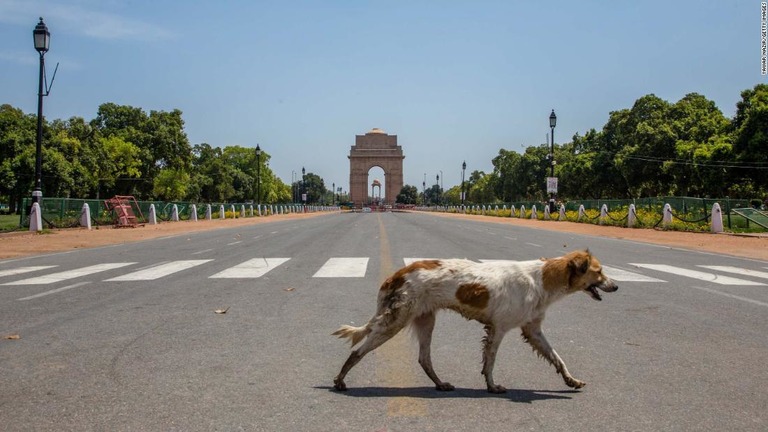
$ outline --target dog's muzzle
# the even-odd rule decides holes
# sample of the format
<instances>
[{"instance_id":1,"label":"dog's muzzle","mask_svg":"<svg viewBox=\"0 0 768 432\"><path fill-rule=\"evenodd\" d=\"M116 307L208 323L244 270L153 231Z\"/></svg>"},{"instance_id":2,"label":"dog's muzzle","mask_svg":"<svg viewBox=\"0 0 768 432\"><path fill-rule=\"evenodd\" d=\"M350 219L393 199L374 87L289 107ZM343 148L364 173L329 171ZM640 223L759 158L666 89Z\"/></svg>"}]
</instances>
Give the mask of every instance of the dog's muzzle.
<instances>
[{"instance_id":1,"label":"dog's muzzle","mask_svg":"<svg viewBox=\"0 0 768 432\"><path fill-rule=\"evenodd\" d=\"M601 283L588 286L585 290L594 300L601 301L602 299L597 289L607 292L614 292L619 288L611 279L607 279Z\"/></svg>"}]
</instances>

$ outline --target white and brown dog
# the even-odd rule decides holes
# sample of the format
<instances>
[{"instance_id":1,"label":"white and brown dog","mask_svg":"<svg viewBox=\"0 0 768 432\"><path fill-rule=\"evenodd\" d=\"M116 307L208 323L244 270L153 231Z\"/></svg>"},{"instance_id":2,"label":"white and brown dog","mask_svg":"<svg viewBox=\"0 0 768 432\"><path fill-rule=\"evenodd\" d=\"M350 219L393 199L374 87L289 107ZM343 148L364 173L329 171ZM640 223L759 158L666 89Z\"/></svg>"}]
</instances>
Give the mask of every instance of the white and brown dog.
<instances>
[{"instance_id":1,"label":"white and brown dog","mask_svg":"<svg viewBox=\"0 0 768 432\"><path fill-rule=\"evenodd\" d=\"M373 318L362 327L343 326L332 334L342 338L350 338L353 347L365 338L364 343L351 354L334 380L334 387L341 391L346 390L344 379L347 374L366 354L380 346L410 323L419 341L419 363L439 391L454 390L452 385L439 379L433 369L430 352L431 339L437 310L450 308L468 319L476 320L485 325L486 335L483 340L483 369L488 391L492 393L506 392L505 388L494 383L493 370L497 350L505 334L513 328L521 327L523 339L530 344L537 353L553 365L569 387L581 389L586 383L573 377L560 357L550 345L541 330L547 306L569 294L584 291L596 300L602 300L597 289L607 292L617 291L617 285L603 274L600 262L588 251L574 251L562 257L519 262L496 262L478 263L467 260L454 259L417 261L397 271L383 283L378 294L377 311Z\"/></svg>"}]
</instances>

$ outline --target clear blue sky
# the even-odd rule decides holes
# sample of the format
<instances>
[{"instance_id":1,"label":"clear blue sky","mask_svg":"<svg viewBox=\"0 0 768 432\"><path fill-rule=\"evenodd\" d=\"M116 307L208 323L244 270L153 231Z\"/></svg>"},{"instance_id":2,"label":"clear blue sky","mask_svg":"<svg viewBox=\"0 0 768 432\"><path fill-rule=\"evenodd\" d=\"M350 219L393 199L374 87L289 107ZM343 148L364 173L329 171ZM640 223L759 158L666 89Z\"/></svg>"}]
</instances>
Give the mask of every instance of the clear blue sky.
<instances>
[{"instance_id":1,"label":"clear blue sky","mask_svg":"<svg viewBox=\"0 0 768 432\"><path fill-rule=\"evenodd\" d=\"M36 112L37 58L31 33L41 15L53 36L46 60L50 77L57 62L61 63L51 95L44 100L46 118L94 117L98 106L106 101L154 110L182 109L190 144L260 146L272 155L271 168L287 183L302 167L348 189L349 163L347 156L356 136L377 127L396 135L405 152L405 183L420 186L426 172L428 185L442 169L445 189L460 183L461 163L466 159L468 170L492 171L491 161L501 148L517 151L546 142L550 110L557 112L556 142L570 141L573 134L604 126L611 111L631 107L636 99L651 92L673 103L689 92L699 92L715 102L727 117L732 117L741 91L767 80L760 73L760 0L636 1L331 1L31 0L0 0L0 103L8 103L30 113ZM383 177L375 170L370 179Z\"/></svg>"}]
</instances>

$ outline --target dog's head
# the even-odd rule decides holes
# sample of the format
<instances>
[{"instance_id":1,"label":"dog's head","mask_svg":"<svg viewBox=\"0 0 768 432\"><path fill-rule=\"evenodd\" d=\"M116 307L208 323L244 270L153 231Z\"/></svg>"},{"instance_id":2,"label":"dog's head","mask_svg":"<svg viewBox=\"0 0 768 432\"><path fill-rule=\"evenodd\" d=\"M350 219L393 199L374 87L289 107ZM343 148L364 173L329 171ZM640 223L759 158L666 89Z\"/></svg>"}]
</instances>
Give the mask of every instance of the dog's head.
<instances>
[{"instance_id":1,"label":"dog's head","mask_svg":"<svg viewBox=\"0 0 768 432\"><path fill-rule=\"evenodd\" d=\"M603 274L601 262L588 251L590 250L572 252L563 257L568 262L569 278L569 286L572 292L583 291L590 295L595 300L603 300L597 290L599 289L605 292L615 292L619 287L609 278Z\"/></svg>"},{"instance_id":2,"label":"dog's head","mask_svg":"<svg viewBox=\"0 0 768 432\"><path fill-rule=\"evenodd\" d=\"M597 289L607 292L615 292L619 287L608 277L603 274L601 262L589 252L589 250L582 251L574 251L560 258L565 261L568 273L568 286L569 292L585 291L592 299L599 301L602 299Z\"/></svg>"}]
</instances>

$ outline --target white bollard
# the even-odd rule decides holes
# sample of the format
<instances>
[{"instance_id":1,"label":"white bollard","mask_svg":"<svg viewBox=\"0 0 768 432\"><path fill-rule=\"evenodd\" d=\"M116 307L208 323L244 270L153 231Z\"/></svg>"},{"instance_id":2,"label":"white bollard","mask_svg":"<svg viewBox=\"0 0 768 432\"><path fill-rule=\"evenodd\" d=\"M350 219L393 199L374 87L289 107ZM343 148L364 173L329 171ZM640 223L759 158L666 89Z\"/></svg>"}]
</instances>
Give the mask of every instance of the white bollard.
<instances>
[{"instance_id":1,"label":"white bollard","mask_svg":"<svg viewBox=\"0 0 768 432\"><path fill-rule=\"evenodd\" d=\"M535 203L532 207L531 212L532 212L531 215L530 219L538 219L537 209Z\"/></svg>"},{"instance_id":2,"label":"white bollard","mask_svg":"<svg viewBox=\"0 0 768 432\"><path fill-rule=\"evenodd\" d=\"M561 204L559 211L559 216L558 220L561 221L565 221L566 219L566 212L564 204Z\"/></svg>"},{"instance_id":3,"label":"white bollard","mask_svg":"<svg viewBox=\"0 0 768 432\"><path fill-rule=\"evenodd\" d=\"M672 222L672 212L671 205L667 203L664 207L663 210L663 218L662 223L663 227L668 227Z\"/></svg>"},{"instance_id":4,"label":"white bollard","mask_svg":"<svg viewBox=\"0 0 768 432\"><path fill-rule=\"evenodd\" d=\"M177 204L173 204L172 211L170 219L171 221L175 221L178 222L179 220L179 215L178 208Z\"/></svg>"},{"instance_id":5,"label":"white bollard","mask_svg":"<svg viewBox=\"0 0 768 432\"><path fill-rule=\"evenodd\" d=\"M526 213L526 209L524 205L521 205L520 211L519 218L525 218Z\"/></svg>"},{"instance_id":6,"label":"white bollard","mask_svg":"<svg viewBox=\"0 0 768 432\"><path fill-rule=\"evenodd\" d=\"M157 223L157 219L156 210L154 204L150 204L149 211L148 223L151 225L156 225Z\"/></svg>"},{"instance_id":7,"label":"white bollard","mask_svg":"<svg viewBox=\"0 0 768 432\"><path fill-rule=\"evenodd\" d=\"M714 233L720 233L724 231L722 212L719 203L714 203L712 207L711 220L711 231Z\"/></svg>"},{"instance_id":8,"label":"white bollard","mask_svg":"<svg viewBox=\"0 0 768 432\"><path fill-rule=\"evenodd\" d=\"M599 222L600 225L603 225L604 222L607 217L608 209L607 204L603 204L601 208Z\"/></svg>"},{"instance_id":9,"label":"white bollard","mask_svg":"<svg viewBox=\"0 0 768 432\"><path fill-rule=\"evenodd\" d=\"M190 208L190 215L189 220L192 221L198 221L197 208L195 204L192 204Z\"/></svg>"},{"instance_id":10,"label":"white bollard","mask_svg":"<svg viewBox=\"0 0 768 432\"><path fill-rule=\"evenodd\" d=\"M91 220L90 209L88 203L84 203L83 205L79 222L80 226L86 227L88 230L92 229Z\"/></svg>"},{"instance_id":11,"label":"white bollard","mask_svg":"<svg viewBox=\"0 0 768 432\"><path fill-rule=\"evenodd\" d=\"M634 204L630 204L628 212L627 221L627 225L629 228L633 228L637 222L636 209Z\"/></svg>"},{"instance_id":12,"label":"white bollard","mask_svg":"<svg viewBox=\"0 0 768 432\"><path fill-rule=\"evenodd\" d=\"M230 206L230 210L233 215L233 219L237 218L236 217L236 210L234 204L231 204Z\"/></svg>"},{"instance_id":13,"label":"white bollard","mask_svg":"<svg viewBox=\"0 0 768 432\"><path fill-rule=\"evenodd\" d=\"M36 202L31 206L30 217L29 231L40 231L43 229L42 224L42 218L39 203Z\"/></svg>"},{"instance_id":14,"label":"white bollard","mask_svg":"<svg viewBox=\"0 0 768 432\"><path fill-rule=\"evenodd\" d=\"M206 207L206 217L205 215L206 220L212 220L212 208L210 204L207 204Z\"/></svg>"},{"instance_id":15,"label":"white bollard","mask_svg":"<svg viewBox=\"0 0 768 432\"><path fill-rule=\"evenodd\" d=\"M219 214L219 219L225 219L225 211L223 203L221 206L220 204L220 211L219 209L220 216Z\"/></svg>"},{"instance_id":16,"label":"white bollard","mask_svg":"<svg viewBox=\"0 0 768 432\"><path fill-rule=\"evenodd\" d=\"M510 210L510 217L515 217L516 215L516 209L514 205L511 205Z\"/></svg>"},{"instance_id":17,"label":"white bollard","mask_svg":"<svg viewBox=\"0 0 768 432\"><path fill-rule=\"evenodd\" d=\"M577 221L582 221L582 219L586 216L585 211L585 209L583 205L580 205L578 211L578 217Z\"/></svg>"},{"instance_id":18,"label":"white bollard","mask_svg":"<svg viewBox=\"0 0 768 432\"><path fill-rule=\"evenodd\" d=\"M250 216L253 217L254 215L254 210L253 205L250 205L249 209L250 213Z\"/></svg>"},{"instance_id":19,"label":"white bollard","mask_svg":"<svg viewBox=\"0 0 768 432\"><path fill-rule=\"evenodd\" d=\"M240 214L243 219L245 216L245 208L244 204L241 204Z\"/></svg>"},{"instance_id":20,"label":"white bollard","mask_svg":"<svg viewBox=\"0 0 768 432\"><path fill-rule=\"evenodd\" d=\"M544 208L544 217L543 215L544 220L550 220L550 212L549 205L546 205Z\"/></svg>"}]
</instances>

